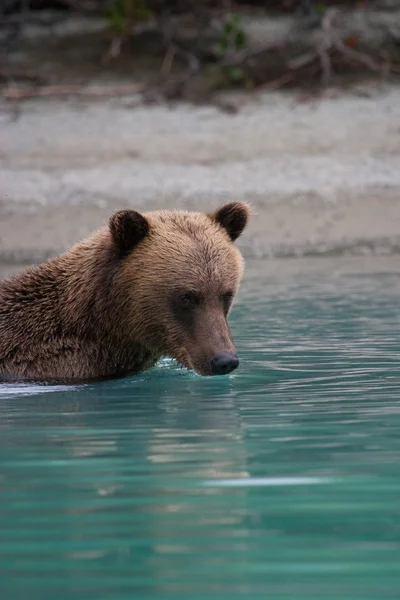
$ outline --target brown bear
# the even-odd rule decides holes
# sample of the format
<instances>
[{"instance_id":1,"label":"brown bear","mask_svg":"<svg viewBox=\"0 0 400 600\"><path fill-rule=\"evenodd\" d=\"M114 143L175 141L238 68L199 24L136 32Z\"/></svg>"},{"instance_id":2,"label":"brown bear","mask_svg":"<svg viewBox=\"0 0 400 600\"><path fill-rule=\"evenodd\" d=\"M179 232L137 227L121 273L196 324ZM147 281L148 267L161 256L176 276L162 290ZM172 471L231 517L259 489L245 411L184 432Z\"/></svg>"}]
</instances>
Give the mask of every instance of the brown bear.
<instances>
[{"instance_id":1,"label":"brown bear","mask_svg":"<svg viewBox=\"0 0 400 600\"><path fill-rule=\"evenodd\" d=\"M109 225L64 253L37 266L31 267L0 283L0 380L86 381L117 377L137 373L152 366L162 357L173 357L181 364L203 375L229 374L239 363L226 319L242 275L242 257L233 244L246 226L249 214L248 205L236 202L227 204L210 214L179 211L157 211L141 214L133 210L121 210L110 218Z\"/></svg>"}]
</instances>

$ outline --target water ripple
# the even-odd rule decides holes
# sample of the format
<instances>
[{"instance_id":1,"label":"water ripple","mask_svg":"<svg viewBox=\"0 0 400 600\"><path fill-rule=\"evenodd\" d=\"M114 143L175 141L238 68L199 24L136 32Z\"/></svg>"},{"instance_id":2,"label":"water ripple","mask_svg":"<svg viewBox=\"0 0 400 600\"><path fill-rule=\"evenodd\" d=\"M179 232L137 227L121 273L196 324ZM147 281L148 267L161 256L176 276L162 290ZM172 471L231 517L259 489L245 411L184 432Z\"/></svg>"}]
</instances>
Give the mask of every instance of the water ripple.
<instances>
[{"instance_id":1,"label":"water ripple","mask_svg":"<svg viewBox=\"0 0 400 600\"><path fill-rule=\"evenodd\" d=\"M297 272L299 262L250 265L239 300L232 313L232 328L241 359L241 368L227 378L202 378L179 368L169 359L138 377L86 386L4 385L0 387L0 590L1 600L44 600L56 597L60 600L200 599L265 598L346 600L400 597L400 435L400 315L399 311L400 279L395 266L383 271L353 260L351 272L347 259L330 263L322 261L305 272Z\"/></svg>"}]
</instances>

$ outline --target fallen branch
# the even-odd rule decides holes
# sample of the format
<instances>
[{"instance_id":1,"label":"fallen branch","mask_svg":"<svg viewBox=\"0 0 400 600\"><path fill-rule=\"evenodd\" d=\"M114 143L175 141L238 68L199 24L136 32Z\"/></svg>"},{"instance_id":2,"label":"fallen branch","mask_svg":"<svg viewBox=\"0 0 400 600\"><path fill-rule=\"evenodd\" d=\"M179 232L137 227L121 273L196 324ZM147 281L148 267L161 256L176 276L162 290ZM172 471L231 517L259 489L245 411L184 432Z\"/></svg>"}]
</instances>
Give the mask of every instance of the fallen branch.
<instances>
[{"instance_id":1,"label":"fallen branch","mask_svg":"<svg viewBox=\"0 0 400 600\"><path fill-rule=\"evenodd\" d=\"M10 85L3 91L3 97L8 100L20 100L38 97L67 96L102 97L118 97L142 92L145 88L144 84L139 83L137 84L130 84L113 87L100 87L96 86L90 87L78 85L52 85L36 87L21 87Z\"/></svg>"},{"instance_id":2,"label":"fallen branch","mask_svg":"<svg viewBox=\"0 0 400 600\"><path fill-rule=\"evenodd\" d=\"M329 7L318 20L311 23L299 21L293 25L288 22L286 34L283 34L280 40L266 40L263 46L251 46L223 57L219 62L222 68L240 68L257 89L274 89L298 81L309 82L320 77L321 86L326 87L330 85L338 67L348 69L355 66L379 74L382 81L387 80L390 74L396 74L400 71L396 59L395 45L391 41L394 35L389 35L387 40L369 44L369 29L361 30L352 12L346 12L335 7ZM355 24L348 25L352 17Z\"/></svg>"},{"instance_id":3,"label":"fallen branch","mask_svg":"<svg viewBox=\"0 0 400 600\"><path fill-rule=\"evenodd\" d=\"M161 74L165 77L169 75L171 71L173 63L176 53L177 50L175 45L171 43L168 47L161 67Z\"/></svg>"},{"instance_id":4,"label":"fallen branch","mask_svg":"<svg viewBox=\"0 0 400 600\"><path fill-rule=\"evenodd\" d=\"M338 24L340 13L338 9L334 7L326 10L321 22L321 29L323 34L323 38L317 49L317 53L320 61L322 73L322 83L325 87L330 83L333 71L332 66L332 55L335 51L344 59L362 65L371 71L384 73L384 65L379 64L367 54L354 49L346 45L342 40L338 31Z\"/></svg>"},{"instance_id":5,"label":"fallen branch","mask_svg":"<svg viewBox=\"0 0 400 600\"><path fill-rule=\"evenodd\" d=\"M280 77L276 79L267 82L263 84L258 86L256 89L257 92L272 91L277 90L288 84L293 82L295 80L295 76L293 72L289 72L284 74Z\"/></svg>"}]
</instances>

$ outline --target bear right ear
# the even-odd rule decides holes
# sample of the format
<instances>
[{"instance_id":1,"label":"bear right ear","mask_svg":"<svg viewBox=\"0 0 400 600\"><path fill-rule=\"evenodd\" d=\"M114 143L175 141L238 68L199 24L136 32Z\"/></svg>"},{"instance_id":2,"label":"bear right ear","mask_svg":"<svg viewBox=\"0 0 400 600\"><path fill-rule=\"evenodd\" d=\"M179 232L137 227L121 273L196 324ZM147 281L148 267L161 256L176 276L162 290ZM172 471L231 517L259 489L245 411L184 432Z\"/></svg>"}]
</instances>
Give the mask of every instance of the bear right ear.
<instances>
[{"instance_id":1,"label":"bear right ear","mask_svg":"<svg viewBox=\"0 0 400 600\"><path fill-rule=\"evenodd\" d=\"M250 208L248 205L241 202L231 202L222 206L213 213L210 213L208 216L226 230L227 234L233 242L240 236L247 224L250 214Z\"/></svg>"},{"instance_id":2,"label":"bear right ear","mask_svg":"<svg viewBox=\"0 0 400 600\"><path fill-rule=\"evenodd\" d=\"M135 210L122 210L117 212L110 218L109 227L113 241L119 250L122 257L130 253L138 243L146 237L149 231L149 224L146 218Z\"/></svg>"}]
</instances>

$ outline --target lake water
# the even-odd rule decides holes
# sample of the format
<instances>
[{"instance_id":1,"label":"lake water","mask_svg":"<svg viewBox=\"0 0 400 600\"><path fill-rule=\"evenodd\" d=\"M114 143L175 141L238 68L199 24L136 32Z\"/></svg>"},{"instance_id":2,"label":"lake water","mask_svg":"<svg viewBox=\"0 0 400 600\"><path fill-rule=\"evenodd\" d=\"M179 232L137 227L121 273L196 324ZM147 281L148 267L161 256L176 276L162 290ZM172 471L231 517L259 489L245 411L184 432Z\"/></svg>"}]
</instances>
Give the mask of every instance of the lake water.
<instances>
[{"instance_id":1,"label":"lake water","mask_svg":"<svg viewBox=\"0 0 400 600\"><path fill-rule=\"evenodd\" d=\"M398 259L363 259L265 262L249 264L242 290L230 321L242 364L230 377L203 378L179 369L169 360L139 377L94 385L70 387L3 385L0 390L0 600L37 600L224 599L241 598L362 600L400 597L400 268Z\"/></svg>"}]
</instances>

